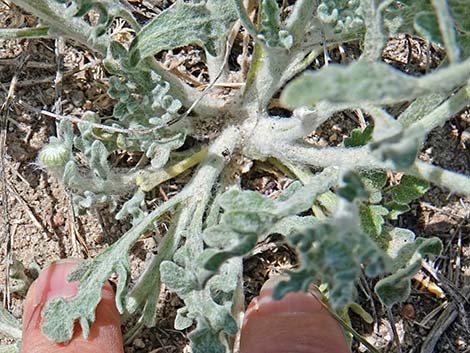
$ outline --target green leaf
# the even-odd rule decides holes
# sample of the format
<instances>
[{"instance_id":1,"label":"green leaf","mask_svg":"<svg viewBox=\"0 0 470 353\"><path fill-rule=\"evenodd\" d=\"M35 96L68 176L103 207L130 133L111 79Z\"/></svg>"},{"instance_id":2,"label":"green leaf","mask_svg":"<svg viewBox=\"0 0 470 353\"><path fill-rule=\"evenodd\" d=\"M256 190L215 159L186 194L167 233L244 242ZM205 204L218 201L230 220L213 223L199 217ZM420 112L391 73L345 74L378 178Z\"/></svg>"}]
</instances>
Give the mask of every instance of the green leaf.
<instances>
[{"instance_id":1,"label":"green leaf","mask_svg":"<svg viewBox=\"0 0 470 353\"><path fill-rule=\"evenodd\" d=\"M387 174L381 171L365 171L360 173L361 179L364 185L365 189L369 195L369 202L373 204L379 203L383 199L382 191L385 186L387 182Z\"/></svg>"},{"instance_id":2,"label":"green leaf","mask_svg":"<svg viewBox=\"0 0 470 353\"><path fill-rule=\"evenodd\" d=\"M382 227L385 223L384 216L388 215L388 210L382 206L378 205L370 205L364 204L360 206L360 215L361 223L362 227L367 234L375 239L378 239L382 233Z\"/></svg>"},{"instance_id":3,"label":"green leaf","mask_svg":"<svg viewBox=\"0 0 470 353\"><path fill-rule=\"evenodd\" d=\"M189 3L182 0L178 0L176 4L164 11L156 17L141 30L133 41L130 47L131 64L136 64L147 57L152 56L163 50L171 49L191 44L199 45L205 48L211 55L216 56L221 50L231 24L236 20L236 12L234 7L232 1L220 0L211 0L201 3Z\"/></svg>"},{"instance_id":4,"label":"green leaf","mask_svg":"<svg viewBox=\"0 0 470 353\"><path fill-rule=\"evenodd\" d=\"M373 125L369 125L364 129L353 129L350 137L345 138L344 143L345 147L358 147L363 146L372 141Z\"/></svg>"},{"instance_id":5,"label":"green leaf","mask_svg":"<svg viewBox=\"0 0 470 353\"><path fill-rule=\"evenodd\" d=\"M389 213L388 213L387 217L392 220L397 220L399 215L403 214L409 211L410 209L409 205L398 203L393 201L385 204L384 206L388 209Z\"/></svg>"},{"instance_id":6,"label":"green leaf","mask_svg":"<svg viewBox=\"0 0 470 353\"><path fill-rule=\"evenodd\" d=\"M436 16L433 12L429 11L422 11L417 13L415 17L414 28L415 26L416 31L427 39L431 41L442 43L443 42L441 34L439 30L439 25L438 20Z\"/></svg>"},{"instance_id":7,"label":"green leaf","mask_svg":"<svg viewBox=\"0 0 470 353\"><path fill-rule=\"evenodd\" d=\"M384 278L377 283L374 289L383 304L389 306L407 299L409 295L411 286L411 279L421 267L421 263L424 256L431 255L438 256L442 251L442 242L437 238L419 238L415 239L414 233L409 230L400 228L394 228L389 234L391 238L387 252L393 261L392 274Z\"/></svg>"},{"instance_id":8,"label":"green leaf","mask_svg":"<svg viewBox=\"0 0 470 353\"><path fill-rule=\"evenodd\" d=\"M403 205L407 205L413 201L413 200L417 199L426 193L429 188L429 184L427 181L417 178L413 176L404 175L401 179L400 183L391 189L391 196L393 201L399 204Z\"/></svg>"},{"instance_id":9,"label":"green leaf","mask_svg":"<svg viewBox=\"0 0 470 353\"><path fill-rule=\"evenodd\" d=\"M366 192L365 186L359 174L355 172L347 172L343 177L343 186L337 190L337 194L342 197L351 202L355 199L362 198L366 198L369 196L367 190Z\"/></svg>"}]
</instances>

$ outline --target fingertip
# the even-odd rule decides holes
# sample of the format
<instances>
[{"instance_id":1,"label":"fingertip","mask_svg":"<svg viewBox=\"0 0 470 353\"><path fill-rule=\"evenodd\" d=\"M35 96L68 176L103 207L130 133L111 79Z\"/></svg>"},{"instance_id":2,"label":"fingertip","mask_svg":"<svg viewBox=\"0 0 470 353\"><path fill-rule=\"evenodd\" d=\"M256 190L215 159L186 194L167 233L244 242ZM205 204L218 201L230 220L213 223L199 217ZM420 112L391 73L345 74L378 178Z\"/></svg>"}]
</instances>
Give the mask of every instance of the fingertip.
<instances>
[{"instance_id":1,"label":"fingertip","mask_svg":"<svg viewBox=\"0 0 470 353\"><path fill-rule=\"evenodd\" d=\"M275 287L284 278L274 278L266 283L260 291L260 295L251 301L246 311L240 334L240 353L277 353L289 351L303 353L350 353L342 330L336 321L323 305L318 297L312 294L303 292L289 293L277 302L272 297L272 293Z\"/></svg>"},{"instance_id":2,"label":"fingertip","mask_svg":"<svg viewBox=\"0 0 470 353\"><path fill-rule=\"evenodd\" d=\"M26 297L23 315L23 336L21 353L72 353L76 352L91 353L103 352L116 353L123 353L123 347L122 336L120 326L120 315L116 308L114 292L109 283L105 284L102 291L102 298L96 309L96 321L91 325L88 340L82 336L80 326L76 324L72 340L67 344L58 344L49 340L41 331L42 322L41 311L48 300L56 297L73 298L78 292L79 282L67 282L67 276L81 261L77 259L67 259L53 263L42 270L38 278L31 286Z\"/></svg>"}]
</instances>

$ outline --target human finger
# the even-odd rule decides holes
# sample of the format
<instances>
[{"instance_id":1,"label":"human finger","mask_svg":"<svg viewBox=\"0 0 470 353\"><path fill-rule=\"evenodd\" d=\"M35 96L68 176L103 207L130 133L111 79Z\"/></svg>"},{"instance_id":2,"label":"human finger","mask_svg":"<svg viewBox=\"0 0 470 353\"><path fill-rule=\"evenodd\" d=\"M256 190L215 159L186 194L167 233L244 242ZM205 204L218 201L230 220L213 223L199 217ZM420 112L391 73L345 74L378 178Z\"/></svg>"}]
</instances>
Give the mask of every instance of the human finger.
<instances>
[{"instance_id":1,"label":"human finger","mask_svg":"<svg viewBox=\"0 0 470 353\"><path fill-rule=\"evenodd\" d=\"M80 260L69 259L53 263L42 271L37 279L31 286L27 294L23 314L23 332L22 345L20 353L96 353L100 352L123 353L123 344L120 323L120 317L115 305L114 291L108 282L102 289L102 298L96 309L96 321L91 325L89 337L85 339L78 323L75 324L74 335L67 344L51 342L41 331L42 321L41 312L46 302L51 299L57 297L72 298L78 293L78 282L67 282L66 278L70 271L78 265Z\"/></svg>"},{"instance_id":2,"label":"human finger","mask_svg":"<svg viewBox=\"0 0 470 353\"><path fill-rule=\"evenodd\" d=\"M285 296L281 300L277 301L272 298L273 289L280 279L275 278L265 283L258 297L254 298L249 305L246 311L240 334L240 353L280 353L284 352L303 353L350 353L343 331L335 319L322 304L319 298L312 294L302 292L290 293Z\"/></svg>"}]
</instances>

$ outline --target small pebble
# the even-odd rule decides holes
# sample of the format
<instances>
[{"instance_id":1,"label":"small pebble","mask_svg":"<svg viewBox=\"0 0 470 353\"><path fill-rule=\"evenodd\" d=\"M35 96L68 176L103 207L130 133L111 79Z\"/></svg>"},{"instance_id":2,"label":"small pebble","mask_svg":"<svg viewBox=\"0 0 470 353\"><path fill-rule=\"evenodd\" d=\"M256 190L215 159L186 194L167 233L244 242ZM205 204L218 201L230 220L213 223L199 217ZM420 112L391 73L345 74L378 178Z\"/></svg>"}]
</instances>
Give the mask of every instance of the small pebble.
<instances>
[{"instance_id":1,"label":"small pebble","mask_svg":"<svg viewBox=\"0 0 470 353\"><path fill-rule=\"evenodd\" d=\"M145 348L145 344L142 339L136 338L133 342L133 346L137 347L138 348L143 348L141 349Z\"/></svg>"},{"instance_id":2,"label":"small pebble","mask_svg":"<svg viewBox=\"0 0 470 353\"><path fill-rule=\"evenodd\" d=\"M409 303L404 305L401 312L402 316L406 319L411 320L415 318L416 312L414 306L411 304Z\"/></svg>"}]
</instances>

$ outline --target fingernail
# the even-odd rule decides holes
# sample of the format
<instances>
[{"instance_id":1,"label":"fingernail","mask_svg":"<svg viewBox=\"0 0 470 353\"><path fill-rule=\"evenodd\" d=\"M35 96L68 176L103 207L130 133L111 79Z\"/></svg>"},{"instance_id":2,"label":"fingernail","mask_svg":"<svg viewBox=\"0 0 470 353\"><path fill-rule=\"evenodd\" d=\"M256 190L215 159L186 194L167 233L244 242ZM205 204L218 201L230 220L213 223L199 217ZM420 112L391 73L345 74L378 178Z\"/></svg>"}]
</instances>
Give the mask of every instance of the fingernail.
<instances>
[{"instance_id":1,"label":"fingernail","mask_svg":"<svg viewBox=\"0 0 470 353\"><path fill-rule=\"evenodd\" d=\"M60 297L69 298L77 295L79 282L67 282L67 275L83 261L81 259L71 259L63 259L52 263L43 269L36 280L35 297L33 301L34 305L44 304L49 300L56 297Z\"/></svg>"}]
</instances>

